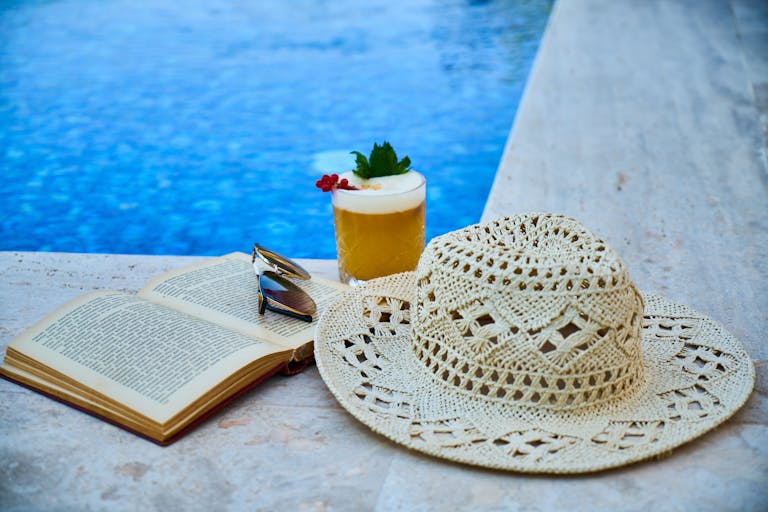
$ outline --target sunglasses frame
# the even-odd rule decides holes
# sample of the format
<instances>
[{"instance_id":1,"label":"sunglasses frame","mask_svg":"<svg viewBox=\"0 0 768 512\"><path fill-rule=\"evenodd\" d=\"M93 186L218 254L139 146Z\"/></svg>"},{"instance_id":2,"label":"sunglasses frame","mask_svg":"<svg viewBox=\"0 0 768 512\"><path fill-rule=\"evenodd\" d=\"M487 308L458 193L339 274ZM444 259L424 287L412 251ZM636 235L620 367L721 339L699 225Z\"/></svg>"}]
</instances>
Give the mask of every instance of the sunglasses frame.
<instances>
[{"instance_id":1,"label":"sunglasses frame","mask_svg":"<svg viewBox=\"0 0 768 512\"><path fill-rule=\"evenodd\" d=\"M258 300L259 300L258 309L260 315L264 315L266 310L296 318L306 322L312 322L316 307L314 301L305 291L289 280L285 276L292 277L303 280L311 279L309 272L292 260L255 243L252 251L251 260L259 279ZM304 294L313 306L312 312L301 311L286 305L270 299L264 290L263 278L267 278L288 290ZM256 261L257 256L262 263L268 266L273 270L265 270L257 268Z\"/></svg>"}]
</instances>

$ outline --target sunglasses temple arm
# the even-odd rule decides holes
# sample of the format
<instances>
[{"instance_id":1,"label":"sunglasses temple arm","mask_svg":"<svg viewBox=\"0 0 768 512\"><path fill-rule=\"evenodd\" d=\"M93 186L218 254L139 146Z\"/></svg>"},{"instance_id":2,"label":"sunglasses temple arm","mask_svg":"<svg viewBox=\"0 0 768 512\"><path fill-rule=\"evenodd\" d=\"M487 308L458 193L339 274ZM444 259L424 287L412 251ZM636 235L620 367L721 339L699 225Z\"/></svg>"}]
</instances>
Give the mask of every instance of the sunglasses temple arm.
<instances>
[{"instance_id":1,"label":"sunglasses temple arm","mask_svg":"<svg viewBox=\"0 0 768 512\"><path fill-rule=\"evenodd\" d=\"M302 320L306 322L312 322L313 318L312 315L305 315L286 310L280 309L274 308L276 309L269 308L276 312L296 318Z\"/></svg>"},{"instance_id":2,"label":"sunglasses temple arm","mask_svg":"<svg viewBox=\"0 0 768 512\"><path fill-rule=\"evenodd\" d=\"M260 290L258 297L258 310L260 315L264 315L267 307L267 302Z\"/></svg>"}]
</instances>

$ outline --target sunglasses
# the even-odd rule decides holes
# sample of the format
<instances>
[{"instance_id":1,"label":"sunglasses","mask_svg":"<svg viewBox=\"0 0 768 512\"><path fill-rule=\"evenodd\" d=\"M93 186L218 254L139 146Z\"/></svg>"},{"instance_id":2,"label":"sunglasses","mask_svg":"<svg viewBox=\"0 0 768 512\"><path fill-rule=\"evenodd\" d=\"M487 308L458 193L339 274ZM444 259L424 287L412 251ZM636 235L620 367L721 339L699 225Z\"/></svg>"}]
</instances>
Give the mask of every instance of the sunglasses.
<instances>
[{"instance_id":1,"label":"sunglasses","mask_svg":"<svg viewBox=\"0 0 768 512\"><path fill-rule=\"evenodd\" d=\"M302 267L292 260L255 243L253 248L252 257L252 263L259 279L259 314L263 315L268 310L293 317L307 322L311 322L316 311L316 304L308 294L284 276L305 280L311 279L311 275ZM271 270L263 269L264 264Z\"/></svg>"}]
</instances>

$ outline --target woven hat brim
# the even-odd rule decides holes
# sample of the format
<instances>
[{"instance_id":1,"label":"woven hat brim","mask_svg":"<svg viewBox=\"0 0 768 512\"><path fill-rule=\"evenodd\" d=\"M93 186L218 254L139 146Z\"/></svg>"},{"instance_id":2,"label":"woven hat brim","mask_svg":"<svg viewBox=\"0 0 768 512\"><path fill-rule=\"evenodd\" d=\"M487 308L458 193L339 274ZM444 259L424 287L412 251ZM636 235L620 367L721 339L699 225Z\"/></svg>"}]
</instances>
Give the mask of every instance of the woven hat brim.
<instances>
[{"instance_id":1,"label":"woven hat brim","mask_svg":"<svg viewBox=\"0 0 768 512\"><path fill-rule=\"evenodd\" d=\"M406 447L441 458L483 467L533 473L584 473L621 466L665 453L711 430L733 415L746 401L754 387L755 373L751 359L738 341L713 320L659 296L644 295L645 307L641 346L646 371L643 383L631 396L578 411L558 411L520 406L458 389L437 378L415 357L410 340L410 304L415 298L416 274L408 272L370 281L346 293L326 311L317 326L314 353L321 376L340 404L369 428Z\"/></svg>"}]
</instances>

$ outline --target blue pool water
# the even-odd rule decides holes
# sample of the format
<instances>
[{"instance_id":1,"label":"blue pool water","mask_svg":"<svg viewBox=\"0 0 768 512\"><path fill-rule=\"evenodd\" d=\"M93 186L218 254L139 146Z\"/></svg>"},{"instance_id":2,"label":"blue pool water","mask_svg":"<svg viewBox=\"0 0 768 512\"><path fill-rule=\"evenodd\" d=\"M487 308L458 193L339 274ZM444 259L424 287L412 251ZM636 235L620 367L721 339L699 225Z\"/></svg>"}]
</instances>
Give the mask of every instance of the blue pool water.
<instances>
[{"instance_id":1,"label":"blue pool water","mask_svg":"<svg viewBox=\"0 0 768 512\"><path fill-rule=\"evenodd\" d=\"M387 140L428 177L427 238L479 221L531 65L553 0L485 1L435 0L305 1L163 0L7 0L0 3L0 195L0 250L14 250L211 255L249 249L254 240L295 257L335 257L330 197L313 187L319 175L352 168L351 149L367 153L373 142Z\"/></svg>"}]
</instances>

